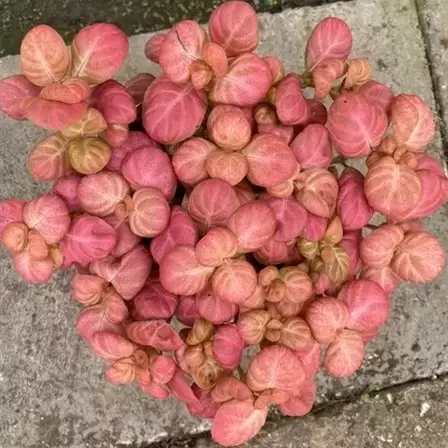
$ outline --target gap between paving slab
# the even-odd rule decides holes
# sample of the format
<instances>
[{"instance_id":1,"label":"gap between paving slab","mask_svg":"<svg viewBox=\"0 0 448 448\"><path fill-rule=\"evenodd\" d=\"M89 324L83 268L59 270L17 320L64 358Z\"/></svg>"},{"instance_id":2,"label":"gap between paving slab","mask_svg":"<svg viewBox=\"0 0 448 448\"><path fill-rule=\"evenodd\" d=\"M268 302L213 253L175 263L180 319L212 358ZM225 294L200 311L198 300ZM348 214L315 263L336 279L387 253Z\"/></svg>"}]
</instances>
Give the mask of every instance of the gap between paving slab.
<instances>
[{"instance_id":1,"label":"gap between paving slab","mask_svg":"<svg viewBox=\"0 0 448 448\"><path fill-rule=\"evenodd\" d=\"M208 429L208 423L188 416L182 405L173 401L157 402L145 397L135 388L108 384L102 377L103 361L94 358L74 330L75 318L79 308L69 297L67 277L60 275L49 285L31 286L23 284L10 267L9 257L3 249L0 253L0 375L0 394L4 403L0 410L0 447L10 448L67 447L74 448L140 445L165 438L201 432ZM337 15L347 20L353 29L354 39L353 56L367 56L372 63L376 78L391 85L395 92L414 92L424 97L435 108L434 97L415 5L412 0L357 0L352 2L286 11L274 15L260 14L261 42L259 53L264 54L277 54L285 63L287 70L300 70L306 38L313 26L326 15ZM333 381L322 374L319 378L319 404L355 395L369 387L376 389L448 371L448 360L445 355L448 344L447 324L448 320L448 276L446 271L432 284L416 287L403 285L394 296L390 321L375 341L369 344L366 363L355 377L341 381ZM24 172L28 152L43 134L28 123L14 122L0 117L0 198L15 196L31 197L44 189ZM143 47L149 35L138 35L131 38L131 55L122 76L122 80L140 71L153 71L143 56ZM446 208L430 219L429 228L447 245L446 212ZM7 57L0 60L0 74L5 77L18 71L18 57ZM439 134L430 152L441 159L441 142Z\"/></svg>"}]
</instances>

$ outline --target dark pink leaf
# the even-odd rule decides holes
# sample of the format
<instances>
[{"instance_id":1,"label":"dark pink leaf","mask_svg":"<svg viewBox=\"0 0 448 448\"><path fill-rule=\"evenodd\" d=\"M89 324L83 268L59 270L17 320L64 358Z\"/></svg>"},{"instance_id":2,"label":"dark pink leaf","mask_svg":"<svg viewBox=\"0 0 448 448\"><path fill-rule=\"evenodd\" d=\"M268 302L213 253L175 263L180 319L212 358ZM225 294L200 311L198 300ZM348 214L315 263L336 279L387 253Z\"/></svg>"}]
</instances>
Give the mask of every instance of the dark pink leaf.
<instances>
[{"instance_id":1,"label":"dark pink leaf","mask_svg":"<svg viewBox=\"0 0 448 448\"><path fill-rule=\"evenodd\" d=\"M143 124L145 129L149 136L158 142L165 144L174 144L190 138L198 129L204 118L206 110L206 100L203 92L196 91L191 84L177 84L172 82L165 78L161 78L152 83L146 92L143 104Z\"/></svg>"},{"instance_id":2,"label":"dark pink leaf","mask_svg":"<svg viewBox=\"0 0 448 448\"><path fill-rule=\"evenodd\" d=\"M98 86L94 92L94 102L95 106L101 113L109 124L128 124L136 120L137 113L136 106L132 97L125 87L116 81L112 80L109 80Z\"/></svg>"},{"instance_id":3,"label":"dark pink leaf","mask_svg":"<svg viewBox=\"0 0 448 448\"><path fill-rule=\"evenodd\" d=\"M133 316L135 320L164 319L170 319L175 313L178 302L178 297L165 290L159 281L149 281L139 293L134 297L133 302L134 307Z\"/></svg>"},{"instance_id":4,"label":"dark pink leaf","mask_svg":"<svg viewBox=\"0 0 448 448\"><path fill-rule=\"evenodd\" d=\"M25 115L22 106L22 104L26 101L37 97L40 91L39 87L33 84L23 75L14 75L0 80L0 111L6 114L10 119L21 120L25 119Z\"/></svg>"},{"instance_id":5,"label":"dark pink leaf","mask_svg":"<svg viewBox=\"0 0 448 448\"><path fill-rule=\"evenodd\" d=\"M153 62L157 64L159 63L159 59L161 46L167 34L165 33L158 33L149 38L145 45L144 51L146 58Z\"/></svg>"},{"instance_id":6,"label":"dark pink leaf","mask_svg":"<svg viewBox=\"0 0 448 448\"><path fill-rule=\"evenodd\" d=\"M187 381L185 376L180 369L176 369L173 378L168 382L168 386L173 395L179 400L185 402L189 408L192 407L196 409L201 408L201 404L198 398L190 385Z\"/></svg>"},{"instance_id":7,"label":"dark pink leaf","mask_svg":"<svg viewBox=\"0 0 448 448\"><path fill-rule=\"evenodd\" d=\"M275 99L276 112L280 121L285 125L297 125L305 123L309 120L311 110L309 104L303 94L298 76L294 75L287 75L278 85L276 90Z\"/></svg>"},{"instance_id":8,"label":"dark pink leaf","mask_svg":"<svg viewBox=\"0 0 448 448\"><path fill-rule=\"evenodd\" d=\"M177 307L175 315L177 320L186 325L192 327L196 319L201 317L199 313L198 308L196 304L197 300L194 296L181 296L179 299L179 303Z\"/></svg>"},{"instance_id":9,"label":"dark pink leaf","mask_svg":"<svg viewBox=\"0 0 448 448\"><path fill-rule=\"evenodd\" d=\"M239 334L235 324L228 324L219 327L213 338L212 345L213 355L216 361L225 369L232 370L236 369L240 364L246 344L245 343Z\"/></svg>"},{"instance_id":10,"label":"dark pink leaf","mask_svg":"<svg viewBox=\"0 0 448 448\"><path fill-rule=\"evenodd\" d=\"M309 71L313 70L320 64L326 60L334 58L339 59L346 59L351 51L352 45L352 37L351 32L345 21L335 17L328 17L320 22L313 30L308 40L306 51L306 57L307 67Z\"/></svg>"},{"instance_id":11,"label":"dark pink leaf","mask_svg":"<svg viewBox=\"0 0 448 448\"><path fill-rule=\"evenodd\" d=\"M332 161L333 153L328 131L324 125L317 123L313 124L310 124L301 132L296 137L291 144L291 147L297 160L300 165L301 169L305 169L317 167L328 168Z\"/></svg>"},{"instance_id":12,"label":"dark pink leaf","mask_svg":"<svg viewBox=\"0 0 448 448\"><path fill-rule=\"evenodd\" d=\"M364 176L357 170L353 168L346 168L341 175L339 179L339 193L337 205L337 213L341 221L343 228L349 230L355 230L363 228L368 224L372 217L374 212L368 203L364 191Z\"/></svg>"},{"instance_id":13,"label":"dark pink leaf","mask_svg":"<svg viewBox=\"0 0 448 448\"><path fill-rule=\"evenodd\" d=\"M142 187L152 187L160 190L168 200L172 198L174 194L176 186L176 179L171 164L169 156L161 149L154 147L141 147L130 152L124 160L122 164L122 171L123 175L130 184L135 189Z\"/></svg>"},{"instance_id":14,"label":"dark pink leaf","mask_svg":"<svg viewBox=\"0 0 448 448\"><path fill-rule=\"evenodd\" d=\"M171 215L168 225L164 231L153 239L152 239L150 247L152 256L159 265L165 254L169 252L172 247L179 245L195 245L198 238L198 233L195 225L189 214L185 210L178 206L174 206L171 210Z\"/></svg>"},{"instance_id":15,"label":"dark pink leaf","mask_svg":"<svg viewBox=\"0 0 448 448\"><path fill-rule=\"evenodd\" d=\"M201 418L212 419L215 415L217 411L221 404L215 402L212 398L212 390L204 390L195 384L190 387L198 400L198 402L196 403L191 402L187 404L188 411L193 415Z\"/></svg>"},{"instance_id":16,"label":"dark pink leaf","mask_svg":"<svg viewBox=\"0 0 448 448\"><path fill-rule=\"evenodd\" d=\"M306 239L312 241L317 241L321 240L324 236L327 228L328 223L328 219L312 214L313 213L308 213L306 225L302 232L301 236Z\"/></svg>"},{"instance_id":17,"label":"dark pink leaf","mask_svg":"<svg viewBox=\"0 0 448 448\"><path fill-rule=\"evenodd\" d=\"M338 96L330 108L329 112L327 125L329 130L331 139L336 148L343 156L355 158L362 157L370 154L372 148L378 146L384 136L388 126L388 122L386 114L379 104L369 100L359 93L353 92L346 92Z\"/></svg>"},{"instance_id":18,"label":"dark pink leaf","mask_svg":"<svg viewBox=\"0 0 448 448\"><path fill-rule=\"evenodd\" d=\"M53 186L52 191L53 194L59 196L65 203L67 207L70 212L78 212L82 210L81 206L78 199L77 192L77 188L82 177L77 174L72 174L68 176L61 177L57 180Z\"/></svg>"},{"instance_id":19,"label":"dark pink leaf","mask_svg":"<svg viewBox=\"0 0 448 448\"><path fill-rule=\"evenodd\" d=\"M369 100L372 101L376 101L384 110L389 115L391 105L394 99L394 95L392 91L385 85L376 81L371 80L361 86L357 91Z\"/></svg>"},{"instance_id":20,"label":"dark pink leaf","mask_svg":"<svg viewBox=\"0 0 448 448\"><path fill-rule=\"evenodd\" d=\"M141 242L141 238L134 234L131 229L127 220L120 218L116 216L109 216L103 219L108 224L115 230L116 234L116 244L112 252L111 251L111 256L116 257L120 257L134 248Z\"/></svg>"},{"instance_id":21,"label":"dark pink leaf","mask_svg":"<svg viewBox=\"0 0 448 448\"><path fill-rule=\"evenodd\" d=\"M236 315L238 310L236 305L219 297L213 293L211 289L206 289L196 295L195 303L195 307L199 315L210 322L216 325L220 325L231 320ZM185 303L185 308L188 303Z\"/></svg>"},{"instance_id":22,"label":"dark pink leaf","mask_svg":"<svg viewBox=\"0 0 448 448\"><path fill-rule=\"evenodd\" d=\"M89 100L91 94L91 90L87 82L79 78L67 78L61 83L54 83L45 85L39 95L42 99L57 101L69 104L74 104L80 102Z\"/></svg>"},{"instance_id":23,"label":"dark pink leaf","mask_svg":"<svg viewBox=\"0 0 448 448\"><path fill-rule=\"evenodd\" d=\"M154 75L147 73L140 73L127 80L124 86L131 96L136 106L139 106L143 101L145 92L155 79Z\"/></svg>"},{"instance_id":24,"label":"dark pink leaf","mask_svg":"<svg viewBox=\"0 0 448 448\"><path fill-rule=\"evenodd\" d=\"M221 78L216 79L210 93L210 98L213 102L221 104L228 104L238 106L253 106L262 100L268 92L272 82L271 72L267 64L259 57L250 53L246 53L237 57L230 65L227 75Z\"/></svg>"}]
</instances>

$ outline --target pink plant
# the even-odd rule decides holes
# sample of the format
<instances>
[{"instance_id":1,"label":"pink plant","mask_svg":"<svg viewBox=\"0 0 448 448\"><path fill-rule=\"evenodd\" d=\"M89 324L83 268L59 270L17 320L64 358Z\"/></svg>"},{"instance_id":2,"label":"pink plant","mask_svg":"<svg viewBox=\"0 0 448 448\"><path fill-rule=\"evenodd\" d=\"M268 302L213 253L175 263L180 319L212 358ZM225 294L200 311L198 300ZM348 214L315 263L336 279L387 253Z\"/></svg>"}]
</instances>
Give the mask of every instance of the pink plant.
<instances>
[{"instance_id":1,"label":"pink plant","mask_svg":"<svg viewBox=\"0 0 448 448\"><path fill-rule=\"evenodd\" d=\"M99 23L81 29L68 48L60 35L46 24L31 29L23 39L20 57L21 73L0 80L0 110L12 119L29 121L57 133L44 137L29 154L27 167L34 180L51 182L50 193L30 200L0 200L0 240L11 253L13 266L25 281L38 284L50 281L55 271L73 268L71 296L83 307L76 320L76 330L96 354L106 360L105 379L116 384L136 383L142 392L155 399L177 398L196 417L212 419L211 437L223 446L239 446L257 435L273 406L286 416L303 416L311 410L317 396L315 376L322 367L332 377L347 377L361 367L367 345L389 318L391 295L402 280L421 284L435 280L445 267L445 249L419 220L437 211L448 200L448 178L438 161L423 152L435 135L435 119L428 105L415 94L395 94L373 78L372 68L364 57L350 58L353 37L347 24L337 17L326 18L315 27L307 43L304 73L287 73L278 57L254 55L259 38L257 14L246 1L224 1L210 16L208 33L197 23L187 19L147 40L144 56L161 66L161 76L140 72L122 84L113 79L123 64L129 47L127 37L114 25ZM367 171L349 166L346 159L366 157ZM375 212L386 218L378 227L370 222Z\"/></svg>"}]
</instances>

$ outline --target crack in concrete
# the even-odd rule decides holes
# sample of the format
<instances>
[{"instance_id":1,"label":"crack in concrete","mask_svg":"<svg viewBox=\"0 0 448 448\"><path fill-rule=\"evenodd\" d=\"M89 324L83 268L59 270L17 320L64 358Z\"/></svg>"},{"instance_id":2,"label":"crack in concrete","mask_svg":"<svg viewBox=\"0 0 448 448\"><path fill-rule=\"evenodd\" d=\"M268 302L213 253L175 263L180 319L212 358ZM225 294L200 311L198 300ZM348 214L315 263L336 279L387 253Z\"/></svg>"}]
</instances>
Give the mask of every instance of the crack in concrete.
<instances>
[{"instance_id":1,"label":"crack in concrete","mask_svg":"<svg viewBox=\"0 0 448 448\"><path fill-rule=\"evenodd\" d=\"M372 399L381 394L388 393L398 392L413 386L437 381L442 381L448 378L448 371L440 375L414 379L408 381L377 389L372 390L369 388L361 392L351 396L337 400L334 400L316 407L312 409L310 414L314 416L323 415L337 411L344 405L350 403L355 403L361 399L368 392ZM134 445L130 448L195 448L199 440L205 438L210 438L210 431L205 431L194 434L191 434L174 438L167 437L151 443ZM279 420L289 421L292 417L278 416Z\"/></svg>"},{"instance_id":2,"label":"crack in concrete","mask_svg":"<svg viewBox=\"0 0 448 448\"><path fill-rule=\"evenodd\" d=\"M423 0L415 0L415 5L417 13L419 27L421 32L425 50L425 55L427 62L432 84L432 89L434 94L436 106L437 118L443 146L443 152L446 158L448 158L448 126L444 119L446 112L442 98L443 96L441 86L441 77L435 72L433 64L433 50L427 22L425 18Z\"/></svg>"}]
</instances>

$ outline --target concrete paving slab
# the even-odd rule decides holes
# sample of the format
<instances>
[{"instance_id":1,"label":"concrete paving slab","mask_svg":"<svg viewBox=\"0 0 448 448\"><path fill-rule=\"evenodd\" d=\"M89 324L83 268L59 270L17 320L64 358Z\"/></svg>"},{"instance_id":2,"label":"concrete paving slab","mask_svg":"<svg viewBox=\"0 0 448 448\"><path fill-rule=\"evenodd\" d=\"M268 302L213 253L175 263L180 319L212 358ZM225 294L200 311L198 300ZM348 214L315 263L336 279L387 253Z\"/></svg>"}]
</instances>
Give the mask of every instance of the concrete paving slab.
<instances>
[{"instance_id":1,"label":"concrete paving slab","mask_svg":"<svg viewBox=\"0 0 448 448\"><path fill-rule=\"evenodd\" d=\"M421 25L425 39L427 57L430 63L431 72L433 83L433 88L437 99L441 121L440 125L444 142L445 156L448 157L448 56L448 28L446 25L448 21L448 10L446 0L417 0L417 5L419 13Z\"/></svg>"},{"instance_id":2,"label":"concrete paving slab","mask_svg":"<svg viewBox=\"0 0 448 448\"><path fill-rule=\"evenodd\" d=\"M301 419L285 419L269 422L255 439L241 448L371 448L447 448L448 426L446 416L448 409L448 379L434 380L400 386L383 391L373 396L364 396L353 402L342 404L336 404ZM175 442L168 445L159 444L156 448L213 448L218 447L205 436L194 441Z\"/></svg>"},{"instance_id":3,"label":"concrete paving slab","mask_svg":"<svg viewBox=\"0 0 448 448\"><path fill-rule=\"evenodd\" d=\"M66 276L59 276L50 285L38 287L24 285L12 270L6 251L0 253L0 394L2 401L0 408L0 448L83 447L137 446L170 436L201 432L207 428L206 423L188 417L182 406L171 401L157 402L145 397L132 387L112 386L102 378L103 362L94 358L73 329L78 306L69 299ZM288 70L300 70L306 37L317 21L328 15L337 15L347 20L353 28L355 41L354 54L367 56L372 62L377 79L391 84L394 90L418 93L435 105L416 9L412 0L359 0L352 2L286 11L277 15L260 14L262 39L260 50L261 54L278 54L285 63ZM320 393L318 402L323 403L333 399L357 394L368 387L379 388L448 371L448 360L445 354L448 344L447 324L448 320L448 275L446 271L432 284L416 288L403 285L393 299L393 310L390 322L369 347L367 362L357 376L343 381L331 381L323 375L319 379ZM0 116L0 198L21 195L30 198L42 189L24 171L26 156L30 148L43 134L28 123L10 121ZM143 47L149 35L138 35L131 38L131 55L121 78L125 78L141 71L151 71L151 66L143 56ZM429 226L447 246L446 208L432 218ZM0 58L0 74L5 77L18 71L18 57ZM440 159L441 153L440 135L430 151Z\"/></svg>"}]
</instances>

